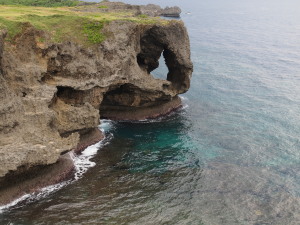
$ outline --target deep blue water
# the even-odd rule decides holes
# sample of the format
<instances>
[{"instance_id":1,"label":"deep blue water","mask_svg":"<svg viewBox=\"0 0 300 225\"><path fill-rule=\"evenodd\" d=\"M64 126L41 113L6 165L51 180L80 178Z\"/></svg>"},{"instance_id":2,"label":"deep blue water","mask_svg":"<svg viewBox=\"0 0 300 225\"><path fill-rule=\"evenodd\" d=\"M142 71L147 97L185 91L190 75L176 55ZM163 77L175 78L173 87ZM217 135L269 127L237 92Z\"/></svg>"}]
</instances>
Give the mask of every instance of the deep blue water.
<instances>
[{"instance_id":1,"label":"deep blue water","mask_svg":"<svg viewBox=\"0 0 300 225\"><path fill-rule=\"evenodd\" d=\"M0 223L25 224L197 224L213 225L254 224L300 225L300 48L300 2L295 0L233 0L191 1L151 0L151 2L166 6L178 5L183 9L182 18L186 25L190 36L192 57L194 68L191 89L184 96L184 104L188 106L163 120L146 123L113 123L109 133L114 136L107 145L102 148L93 160L97 164L87 172L83 178L37 202L0 214ZM125 0L129 3L144 4L149 0ZM166 69L162 67L155 72L157 76L164 76Z\"/></svg>"}]
</instances>

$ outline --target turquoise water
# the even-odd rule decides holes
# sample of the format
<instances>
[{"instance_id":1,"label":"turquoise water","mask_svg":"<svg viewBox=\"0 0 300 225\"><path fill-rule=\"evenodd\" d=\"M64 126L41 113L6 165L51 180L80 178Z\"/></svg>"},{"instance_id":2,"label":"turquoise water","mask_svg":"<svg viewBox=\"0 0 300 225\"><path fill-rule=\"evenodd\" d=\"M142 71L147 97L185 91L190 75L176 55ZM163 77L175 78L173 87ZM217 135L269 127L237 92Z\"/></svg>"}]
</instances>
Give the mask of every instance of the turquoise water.
<instances>
[{"instance_id":1,"label":"turquoise water","mask_svg":"<svg viewBox=\"0 0 300 225\"><path fill-rule=\"evenodd\" d=\"M255 225L276 224L300 225L300 215L300 44L300 2L290 0L256 0L250 1L242 0L182 1L150 1L164 6L178 5L183 9L182 17L189 31L194 69L191 90L182 96L185 107L177 112L161 120L136 123L111 123L111 128L107 130L107 135L112 137L93 159L96 164L81 179L42 199L0 214L0 224L176 224L196 224L215 225L251 224ZM165 77L165 67L155 71L155 76ZM128 0L126 2L140 4L148 2Z\"/></svg>"}]
</instances>

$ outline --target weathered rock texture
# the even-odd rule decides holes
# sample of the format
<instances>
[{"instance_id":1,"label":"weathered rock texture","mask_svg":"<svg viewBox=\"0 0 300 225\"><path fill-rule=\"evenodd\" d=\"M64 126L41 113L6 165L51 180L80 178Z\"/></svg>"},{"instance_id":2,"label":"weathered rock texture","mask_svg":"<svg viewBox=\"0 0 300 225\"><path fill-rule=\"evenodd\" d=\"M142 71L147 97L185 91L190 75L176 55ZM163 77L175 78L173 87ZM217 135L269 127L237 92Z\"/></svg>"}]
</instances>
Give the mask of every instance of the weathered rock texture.
<instances>
[{"instance_id":1,"label":"weathered rock texture","mask_svg":"<svg viewBox=\"0 0 300 225\"><path fill-rule=\"evenodd\" d=\"M92 3L84 2L79 5L86 6L74 9L79 11L96 12L128 12L132 13L136 15L146 15L152 17L156 17L160 16L169 17L179 18L181 13L181 9L178 6L162 8L158 5L153 4L141 5L133 5L120 2L102 2L98 4L96 3ZM95 7L95 5L97 6L99 7Z\"/></svg>"},{"instance_id":2,"label":"weathered rock texture","mask_svg":"<svg viewBox=\"0 0 300 225\"><path fill-rule=\"evenodd\" d=\"M10 203L11 201L19 198L27 194L35 192L47 186L53 185L71 178L74 174L74 166L73 161L68 153L59 158L57 162L48 166L39 166L33 167L29 169L23 167L18 170L19 171L8 174L5 178L0 178L1 183L0 190L0 206Z\"/></svg>"},{"instance_id":3,"label":"weathered rock texture","mask_svg":"<svg viewBox=\"0 0 300 225\"><path fill-rule=\"evenodd\" d=\"M68 151L75 149L79 151L91 144L100 140L102 135L97 128L102 114L106 117L117 117L117 119L144 119L166 113L180 105L177 95L188 91L192 69L190 57L189 39L182 21L171 22L167 25L144 25L131 22L115 21L107 24L103 31L108 34L106 40L97 46L85 48L74 43L50 44L43 44L38 42L45 34L28 25L16 39L14 44L5 41L6 32L0 30L0 177L9 176L12 171L28 169L38 165L48 165L57 162L61 155ZM169 69L167 80L155 79L150 73L159 66L158 61L162 53ZM115 111L124 112L123 116L116 116ZM159 106L162 106L160 114Z\"/></svg>"},{"instance_id":4,"label":"weathered rock texture","mask_svg":"<svg viewBox=\"0 0 300 225\"><path fill-rule=\"evenodd\" d=\"M173 7L167 7L163 9L160 6L152 4L147 4L149 5L141 6L140 5L140 10L141 14L145 14L146 15L155 17L157 16L174 17L180 17L181 11L182 10L178 7L177 6Z\"/></svg>"}]
</instances>

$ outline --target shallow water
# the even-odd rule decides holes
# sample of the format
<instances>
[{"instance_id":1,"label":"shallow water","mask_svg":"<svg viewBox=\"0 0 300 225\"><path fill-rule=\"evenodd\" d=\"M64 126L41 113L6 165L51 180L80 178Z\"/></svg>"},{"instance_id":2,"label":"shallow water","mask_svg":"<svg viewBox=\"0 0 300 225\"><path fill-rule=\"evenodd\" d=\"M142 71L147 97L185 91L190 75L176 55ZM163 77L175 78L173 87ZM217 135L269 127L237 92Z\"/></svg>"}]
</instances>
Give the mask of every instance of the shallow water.
<instances>
[{"instance_id":1,"label":"shallow water","mask_svg":"<svg viewBox=\"0 0 300 225\"><path fill-rule=\"evenodd\" d=\"M178 4L183 10L182 17L189 31L194 69L191 89L184 97L184 103L187 107L159 121L132 123L111 123L106 135L112 137L107 145L103 146L92 160L97 164L88 170L82 178L38 201L0 213L0 224L175 224L231 225L236 224L279 224L298 225L300 220L300 39L300 3L292 0L281 1L277 0L250 1L242 0L182 1L150 1L165 6ZM155 71L157 76L164 76L165 68ZM125 2L137 4L146 2L129 0Z\"/></svg>"}]
</instances>

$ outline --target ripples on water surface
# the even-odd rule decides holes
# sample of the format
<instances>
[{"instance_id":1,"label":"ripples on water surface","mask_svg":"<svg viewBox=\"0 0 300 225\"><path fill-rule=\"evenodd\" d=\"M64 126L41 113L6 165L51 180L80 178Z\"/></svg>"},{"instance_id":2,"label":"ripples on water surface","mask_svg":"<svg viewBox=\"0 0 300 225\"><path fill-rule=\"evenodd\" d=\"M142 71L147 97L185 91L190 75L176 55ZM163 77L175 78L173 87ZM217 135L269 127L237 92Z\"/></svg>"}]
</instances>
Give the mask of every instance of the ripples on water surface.
<instances>
[{"instance_id":1,"label":"ripples on water surface","mask_svg":"<svg viewBox=\"0 0 300 225\"><path fill-rule=\"evenodd\" d=\"M300 113L300 2L290 0L281 1L277 0L248 1L244 0L182 1L154 1L150 2L164 5L180 5L183 10L182 18L185 22L190 34L194 71L191 90L185 95L184 103L190 106L160 121L135 123L114 123L110 131L113 137L109 144L103 147L93 160L97 165L87 171L83 178L37 202L0 214L0 224L113 224L204 224L208 225L233 224L277 224L300 225ZM131 3L145 3L145 1L127 0ZM156 72L163 73L164 68Z\"/></svg>"}]
</instances>

